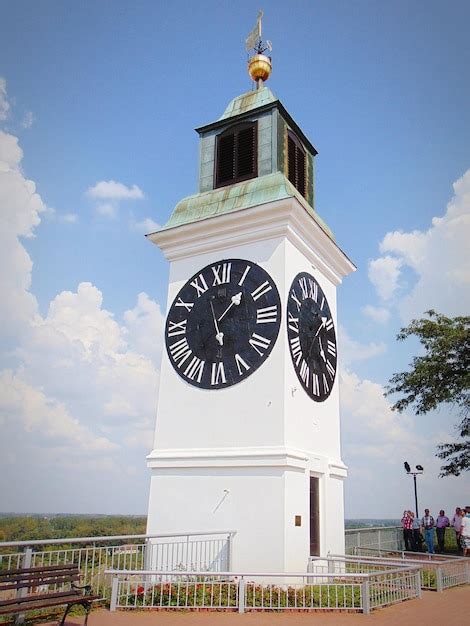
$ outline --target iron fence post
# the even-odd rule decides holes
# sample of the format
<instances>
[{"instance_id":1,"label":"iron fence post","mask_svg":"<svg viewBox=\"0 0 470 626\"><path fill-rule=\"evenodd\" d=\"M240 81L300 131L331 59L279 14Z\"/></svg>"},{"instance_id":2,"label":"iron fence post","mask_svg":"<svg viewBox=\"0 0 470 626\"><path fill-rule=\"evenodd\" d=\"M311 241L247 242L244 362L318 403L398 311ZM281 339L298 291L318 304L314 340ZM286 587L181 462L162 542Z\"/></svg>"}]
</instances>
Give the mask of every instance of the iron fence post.
<instances>
[{"instance_id":1,"label":"iron fence post","mask_svg":"<svg viewBox=\"0 0 470 626\"><path fill-rule=\"evenodd\" d=\"M470 564L467 562L464 563L465 571L465 578L466 582L470 584Z\"/></svg>"},{"instance_id":2,"label":"iron fence post","mask_svg":"<svg viewBox=\"0 0 470 626\"><path fill-rule=\"evenodd\" d=\"M118 598L118 592L119 580L117 576L112 579L112 586L110 604L110 611L112 612L116 611L117 604Z\"/></svg>"},{"instance_id":3,"label":"iron fence post","mask_svg":"<svg viewBox=\"0 0 470 626\"><path fill-rule=\"evenodd\" d=\"M362 608L364 614L370 614L370 588L369 579L367 578L361 583L362 595Z\"/></svg>"},{"instance_id":4,"label":"iron fence post","mask_svg":"<svg viewBox=\"0 0 470 626\"><path fill-rule=\"evenodd\" d=\"M417 570L415 575L416 593L417 597L421 599L422 597L422 589L421 576L422 570L420 569L418 570Z\"/></svg>"},{"instance_id":5,"label":"iron fence post","mask_svg":"<svg viewBox=\"0 0 470 626\"><path fill-rule=\"evenodd\" d=\"M437 592L442 592L443 590L443 586L442 569L441 567L437 567L436 572L436 588Z\"/></svg>"},{"instance_id":6,"label":"iron fence post","mask_svg":"<svg viewBox=\"0 0 470 626\"><path fill-rule=\"evenodd\" d=\"M232 561L233 541L233 534L229 532L227 542L228 542L227 557L227 571L231 571L232 569Z\"/></svg>"},{"instance_id":7,"label":"iron fence post","mask_svg":"<svg viewBox=\"0 0 470 626\"><path fill-rule=\"evenodd\" d=\"M244 613L245 611L245 581L243 576L241 576L238 583L238 589L239 609L239 613Z\"/></svg>"},{"instance_id":8,"label":"iron fence post","mask_svg":"<svg viewBox=\"0 0 470 626\"><path fill-rule=\"evenodd\" d=\"M26 569L31 567L32 561L32 548L26 546L24 553L21 563L21 569ZM25 615L26 614L22 613L17 615L15 620L15 624L23 624L25 619ZM23 597L27 595L28 588L22 588L17 591L17 597Z\"/></svg>"}]
</instances>

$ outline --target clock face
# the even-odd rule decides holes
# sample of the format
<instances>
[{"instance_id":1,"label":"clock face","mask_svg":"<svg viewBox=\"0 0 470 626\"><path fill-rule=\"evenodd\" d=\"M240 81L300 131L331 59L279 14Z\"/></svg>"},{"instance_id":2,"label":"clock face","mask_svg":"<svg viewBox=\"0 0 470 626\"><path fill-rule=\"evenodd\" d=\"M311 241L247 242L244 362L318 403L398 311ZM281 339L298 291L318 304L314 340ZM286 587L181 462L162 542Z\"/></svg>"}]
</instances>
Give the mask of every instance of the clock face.
<instances>
[{"instance_id":1,"label":"clock face","mask_svg":"<svg viewBox=\"0 0 470 626\"><path fill-rule=\"evenodd\" d=\"M279 332L281 317L281 306L279 294L275 283L266 271L251 261L236 259L225 259L206 266L198 272L182 287L172 304L167 317L165 332L166 347L170 361L178 375L191 385L206 389L219 389L231 386L250 376L267 358L274 346Z\"/></svg>"},{"instance_id":2,"label":"clock face","mask_svg":"<svg viewBox=\"0 0 470 626\"><path fill-rule=\"evenodd\" d=\"M287 306L287 331L291 356L297 376L304 389L313 400L321 402L327 399L330 394L334 384L337 366L337 354L335 329L328 303L322 290L316 279L305 271L296 276L290 287Z\"/></svg>"}]
</instances>

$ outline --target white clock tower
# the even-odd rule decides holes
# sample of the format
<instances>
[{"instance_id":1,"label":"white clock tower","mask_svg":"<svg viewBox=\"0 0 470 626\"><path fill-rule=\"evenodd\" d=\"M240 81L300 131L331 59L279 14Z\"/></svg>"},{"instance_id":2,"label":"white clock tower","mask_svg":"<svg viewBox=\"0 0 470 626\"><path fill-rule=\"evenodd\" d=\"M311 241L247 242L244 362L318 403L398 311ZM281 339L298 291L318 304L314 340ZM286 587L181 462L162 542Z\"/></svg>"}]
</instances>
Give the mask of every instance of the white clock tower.
<instances>
[{"instance_id":1,"label":"white clock tower","mask_svg":"<svg viewBox=\"0 0 470 626\"><path fill-rule=\"evenodd\" d=\"M343 483L348 471L341 458L336 333L336 286L355 269L314 207L314 157L318 153L278 99L264 85L272 64L257 40L249 71L258 88L232 100L219 120L196 130L200 136L199 192L179 202L165 227L147 237L161 249L170 263L165 344L162 359L154 444L147 460L151 475L147 533L152 534L235 529L232 553L232 571L257 572L305 571L309 555L344 553Z\"/></svg>"}]
</instances>

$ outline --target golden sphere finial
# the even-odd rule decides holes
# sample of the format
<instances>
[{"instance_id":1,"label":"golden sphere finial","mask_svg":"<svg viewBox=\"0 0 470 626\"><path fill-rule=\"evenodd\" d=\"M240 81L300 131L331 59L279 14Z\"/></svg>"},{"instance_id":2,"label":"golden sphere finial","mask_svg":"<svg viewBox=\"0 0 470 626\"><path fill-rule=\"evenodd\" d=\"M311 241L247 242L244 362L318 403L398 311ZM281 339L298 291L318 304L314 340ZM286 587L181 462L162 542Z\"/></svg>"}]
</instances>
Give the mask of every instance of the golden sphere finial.
<instances>
[{"instance_id":1,"label":"golden sphere finial","mask_svg":"<svg viewBox=\"0 0 470 626\"><path fill-rule=\"evenodd\" d=\"M258 89L262 87L262 83L268 79L272 71L272 67L271 58L263 54L266 50L272 51L272 43L268 40L264 43L261 38L262 34L261 20L263 15L261 10L258 15L257 22L255 26L249 34L246 40L246 49L249 54L255 52L248 61L248 72L253 81L257 84Z\"/></svg>"},{"instance_id":2,"label":"golden sphere finial","mask_svg":"<svg viewBox=\"0 0 470 626\"><path fill-rule=\"evenodd\" d=\"M257 83L260 80L264 82L268 79L272 71L272 64L270 58L262 54L256 54L250 58L248 62L248 72L253 81Z\"/></svg>"}]
</instances>

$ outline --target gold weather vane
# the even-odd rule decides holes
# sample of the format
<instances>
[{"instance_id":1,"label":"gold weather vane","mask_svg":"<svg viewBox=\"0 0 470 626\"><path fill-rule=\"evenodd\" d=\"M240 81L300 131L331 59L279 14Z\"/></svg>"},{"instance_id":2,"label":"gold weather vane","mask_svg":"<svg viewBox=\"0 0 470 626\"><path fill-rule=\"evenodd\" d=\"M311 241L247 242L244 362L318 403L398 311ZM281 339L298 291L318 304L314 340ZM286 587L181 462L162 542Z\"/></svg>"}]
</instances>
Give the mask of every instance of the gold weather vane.
<instances>
[{"instance_id":1,"label":"gold weather vane","mask_svg":"<svg viewBox=\"0 0 470 626\"><path fill-rule=\"evenodd\" d=\"M262 40L262 25L261 21L263 16L263 12L261 9L258 14L256 26L250 32L245 41L246 52L255 54L248 59L248 71L250 76L255 82L258 90L263 87L263 82L267 80L271 74L272 68L271 57L266 56L264 52L272 50L272 43L268 40L264 43Z\"/></svg>"}]
</instances>

